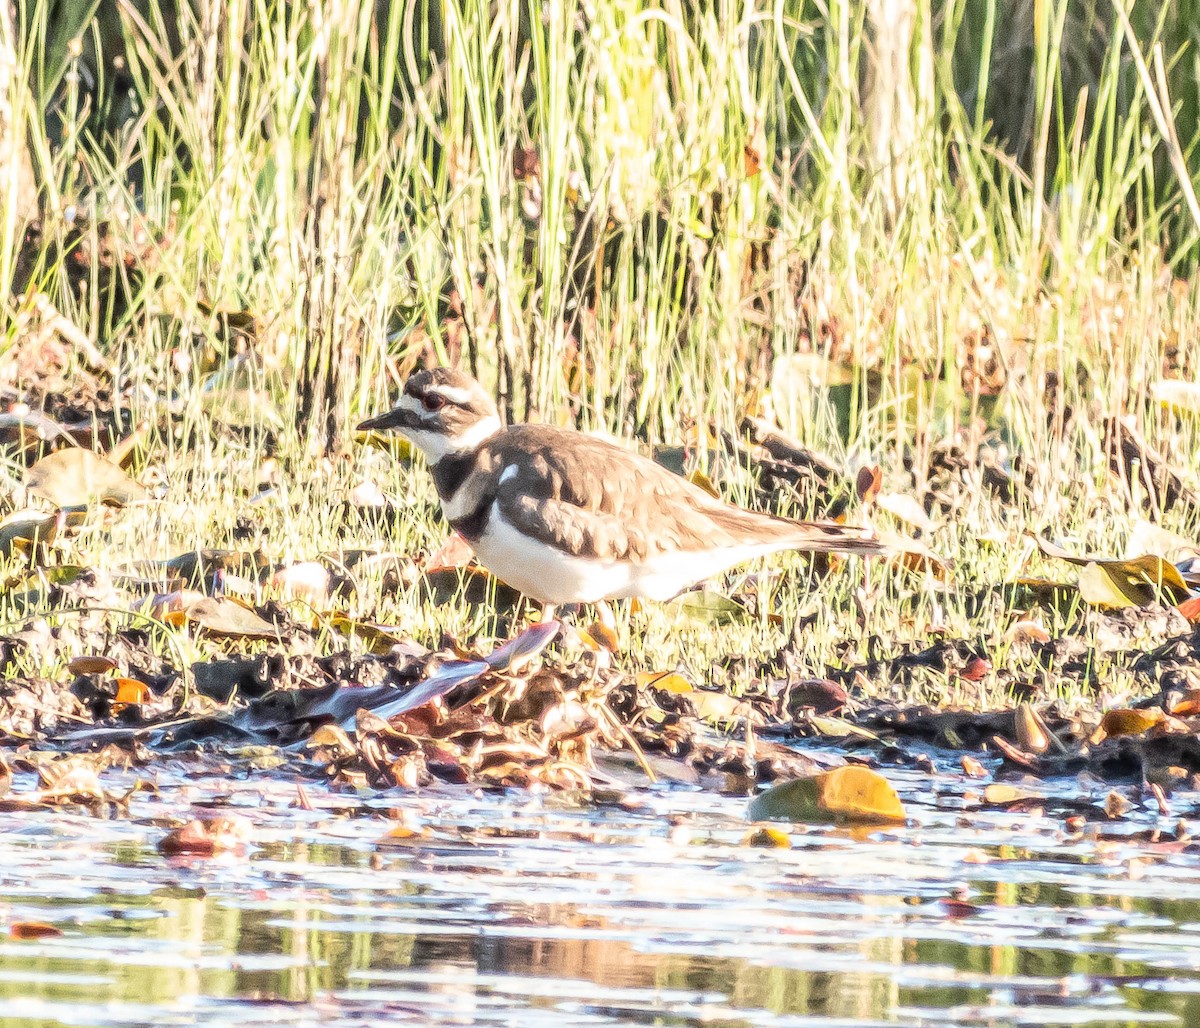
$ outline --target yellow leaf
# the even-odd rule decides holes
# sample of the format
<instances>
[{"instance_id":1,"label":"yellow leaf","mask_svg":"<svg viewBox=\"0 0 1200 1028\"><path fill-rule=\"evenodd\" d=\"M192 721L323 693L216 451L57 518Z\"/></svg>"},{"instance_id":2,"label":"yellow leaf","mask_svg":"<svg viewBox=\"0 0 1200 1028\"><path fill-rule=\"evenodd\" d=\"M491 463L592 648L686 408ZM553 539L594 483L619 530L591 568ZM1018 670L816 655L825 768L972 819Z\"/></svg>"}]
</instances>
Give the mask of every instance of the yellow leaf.
<instances>
[{"instance_id":1,"label":"yellow leaf","mask_svg":"<svg viewBox=\"0 0 1200 1028\"><path fill-rule=\"evenodd\" d=\"M861 765L847 765L813 777L788 781L775 786L752 801L749 810L750 820L787 820L797 822L829 823L882 824L902 823L908 818L899 798L889 781L881 775Z\"/></svg>"},{"instance_id":2,"label":"yellow leaf","mask_svg":"<svg viewBox=\"0 0 1200 1028\"><path fill-rule=\"evenodd\" d=\"M759 848L772 848L791 849L791 839L789 834L781 829L765 826L761 826L750 830L743 836L742 845Z\"/></svg>"},{"instance_id":3,"label":"yellow leaf","mask_svg":"<svg viewBox=\"0 0 1200 1028\"><path fill-rule=\"evenodd\" d=\"M1083 567L1078 576L1078 591L1086 603L1103 608L1119 608L1139 605L1120 590L1099 564L1092 562Z\"/></svg>"},{"instance_id":4,"label":"yellow leaf","mask_svg":"<svg viewBox=\"0 0 1200 1028\"><path fill-rule=\"evenodd\" d=\"M141 704L149 698L149 690L146 684L138 680L127 678L117 678L117 693L114 699L114 709L132 704Z\"/></svg>"},{"instance_id":5,"label":"yellow leaf","mask_svg":"<svg viewBox=\"0 0 1200 1028\"><path fill-rule=\"evenodd\" d=\"M329 616L328 621L336 631L347 638L356 638L362 641L370 652L377 656L387 655L394 646L401 643L397 628L363 620L358 620L339 612Z\"/></svg>"},{"instance_id":6,"label":"yellow leaf","mask_svg":"<svg viewBox=\"0 0 1200 1028\"><path fill-rule=\"evenodd\" d=\"M687 476L688 481L697 486L714 498L721 499L721 495L707 474L703 471L699 469L694 469Z\"/></svg>"},{"instance_id":7,"label":"yellow leaf","mask_svg":"<svg viewBox=\"0 0 1200 1028\"><path fill-rule=\"evenodd\" d=\"M639 672L635 677L636 684L639 689L650 687L673 694L685 694L694 692L693 687L683 675L675 672Z\"/></svg>"}]
</instances>

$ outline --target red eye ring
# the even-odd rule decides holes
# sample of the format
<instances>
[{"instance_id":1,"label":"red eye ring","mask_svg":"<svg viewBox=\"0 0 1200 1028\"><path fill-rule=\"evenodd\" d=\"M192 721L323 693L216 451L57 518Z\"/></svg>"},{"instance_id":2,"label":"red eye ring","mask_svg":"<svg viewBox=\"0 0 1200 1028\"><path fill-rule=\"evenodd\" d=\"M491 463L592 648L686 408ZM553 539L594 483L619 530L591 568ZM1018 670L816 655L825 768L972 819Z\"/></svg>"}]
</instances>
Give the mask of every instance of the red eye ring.
<instances>
[{"instance_id":1,"label":"red eye ring","mask_svg":"<svg viewBox=\"0 0 1200 1028\"><path fill-rule=\"evenodd\" d=\"M445 397L437 393L430 392L424 395L421 399L422 405L426 411L435 412L441 409L445 406L447 401Z\"/></svg>"}]
</instances>

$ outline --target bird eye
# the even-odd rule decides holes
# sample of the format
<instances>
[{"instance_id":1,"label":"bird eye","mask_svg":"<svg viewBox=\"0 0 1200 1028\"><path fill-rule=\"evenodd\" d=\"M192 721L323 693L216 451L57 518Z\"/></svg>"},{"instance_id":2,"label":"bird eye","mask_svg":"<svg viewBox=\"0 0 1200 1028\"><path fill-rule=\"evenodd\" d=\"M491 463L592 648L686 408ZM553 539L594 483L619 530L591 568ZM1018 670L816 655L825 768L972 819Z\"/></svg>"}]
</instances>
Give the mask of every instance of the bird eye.
<instances>
[{"instance_id":1,"label":"bird eye","mask_svg":"<svg viewBox=\"0 0 1200 1028\"><path fill-rule=\"evenodd\" d=\"M424 395L421 400L424 409L430 412L434 412L443 408L447 402L445 397L437 393L432 392Z\"/></svg>"}]
</instances>

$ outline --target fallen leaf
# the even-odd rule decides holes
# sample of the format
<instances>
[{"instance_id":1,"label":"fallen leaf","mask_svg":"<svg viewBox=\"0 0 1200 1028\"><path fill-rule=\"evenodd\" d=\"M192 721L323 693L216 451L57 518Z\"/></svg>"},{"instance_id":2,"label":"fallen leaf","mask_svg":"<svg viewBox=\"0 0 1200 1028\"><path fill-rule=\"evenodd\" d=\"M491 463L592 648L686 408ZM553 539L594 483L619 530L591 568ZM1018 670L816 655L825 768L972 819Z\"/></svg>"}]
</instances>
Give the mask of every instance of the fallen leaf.
<instances>
[{"instance_id":1,"label":"fallen leaf","mask_svg":"<svg viewBox=\"0 0 1200 1028\"><path fill-rule=\"evenodd\" d=\"M1200 690L1190 690L1172 707L1171 714L1176 717L1191 717L1200 714Z\"/></svg>"},{"instance_id":2,"label":"fallen leaf","mask_svg":"<svg viewBox=\"0 0 1200 1028\"><path fill-rule=\"evenodd\" d=\"M984 658L974 654L966 662L964 666L958 673L958 677L966 681L975 682L981 681L993 670L990 662Z\"/></svg>"},{"instance_id":3,"label":"fallen leaf","mask_svg":"<svg viewBox=\"0 0 1200 1028\"><path fill-rule=\"evenodd\" d=\"M747 713L749 708L740 700L723 692L707 690L696 690L689 695L689 699L697 716L708 723L720 725L736 722Z\"/></svg>"},{"instance_id":4,"label":"fallen leaf","mask_svg":"<svg viewBox=\"0 0 1200 1028\"><path fill-rule=\"evenodd\" d=\"M1014 715L1014 732L1019 746L1027 753L1042 754L1049 748L1050 742L1037 717L1031 705L1026 702L1019 705Z\"/></svg>"},{"instance_id":5,"label":"fallen leaf","mask_svg":"<svg viewBox=\"0 0 1200 1028\"><path fill-rule=\"evenodd\" d=\"M1116 738L1124 736L1140 736L1162 722L1166 716L1158 706L1147 708L1118 708L1107 711L1103 716L1099 727L1093 738L1093 742L1101 741L1105 737Z\"/></svg>"},{"instance_id":6,"label":"fallen leaf","mask_svg":"<svg viewBox=\"0 0 1200 1028\"><path fill-rule=\"evenodd\" d=\"M149 695L149 687L144 683L138 680L129 678L117 678L117 691L114 701L114 710L118 705L139 704L145 702Z\"/></svg>"},{"instance_id":7,"label":"fallen leaf","mask_svg":"<svg viewBox=\"0 0 1200 1028\"><path fill-rule=\"evenodd\" d=\"M906 821L907 815L894 788L882 775L860 765L846 765L813 777L791 780L775 786L755 798L750 804L748 815L751 820L782 820L811 823L892 824Z\"/></svg>"},{"instance_id":8,"label":"fallen leaf","mask_svg":"<svg viewBox=\"0 0 1200 1028\"><path fill-rule=\"evenodd\" d=\"M74 675L95 674L103 674L117 669L119 663L110 657L102 655L81 655L70 660L67 666L69 671Z\"/></svg>"},{"instance_id":9,"label":"fallen leaf","mask_svg":"<svg viewBox=\"0 0 1200 1028\"><path fill-rule=\"evenodd\" d=\"M1177 609L1182 616L1190 623L1200 623L1200 596L1199 596L1178 604Z\"/></svg>"},{"instance_id":10,"label":"fallen leaf","mask_svg":"<svg viewBox=\"0 0 1200 1028\"><path fill-rule=\"evenodd\" d=\"M1005 640L1011 644L1020 644L1047 643L1051 641L1050 634L1039 621L1024 619L1013 622L1005 633Z\"/></svg>"},{"instance_id":11,"label":"fallen leaf","mask_svg":"<svg viewBox=\"0 0 1200 1028\"><path fill-rule=\"evenodd\" d=\"M281 631L275 624L268 622L247 606L231 598L205 597L186 608L187 619L197 624L207 632L218 636L264 639L278 639Z\"/></svg>"},{"instance_id":12,"label":"fallen leaf","mask_svg":"<svg viewBox=\"0 0 1200 1028\"><path fill-rule=\"evenodd\" d=\"M10 923L8 933L11 939L25 941L55 937L59 937L64 934L62 930L51 924L45 922L31 921L19 921Z\"/></svg>"},{"instance_id":13,"label":"fallen leaf","mask_svg":"<svg viewBox=\"0 0 1200 1028\"><path fill-rule=\"evenodd\" d=\"M24 509L8 514L0 523L0 556L8 556L15 552L25 553L43 549L54 541L64 524L64 516L62 511L47 512L42 510Z\"/></svg>"},{"instance_id":14,"label":"fallen leaf","mask_svg":"<svg viewBox=\"0 0 1200 1028\"><path fill-rule=\"evenodd\" d=\"M882 468L878 465L865 466L858 471L855 484L855 492L863 506L868 506L875 502L881 491L882 485Z\"/></svg>"},{"instance_id":15,"label":"fallen leaf","mask_svg":"<svg viewBox=\"0 0 1200 1028\"><path fill-rule=\"evenodd\" d=\"M425 565L426 571L435 571L440 569L465 567L471 563L474 558L474 552L468 541L459 533L453 531L438 549L427 558Z\"/></svg>"},{"instance_id":16,"label":"fallen leaf","mask_svg":"<svg viewBox=\"0 0 1200 1028\"><path fill-rule=\"evenodd\" d=\"M650 687L673 694L688 694L694 692L693 686L684 676L676 672L640 672L635 675L635 682L638 689Z\"/></svg>"},{"instance_id":17,"label":"fallen leaf","mask_svg":"<svg viewBox=\"0 0 1200 1028\"><path fill-rule=\"evenodd\" d=\"M1038 536L1037 544L1044 556L1065 561L1082 567L1079 577L1079 593L1089 604L1108 607L1145 606L1162 599L1168 606L1186 601L1192 594L1177 568L1162 557L1149 554L1126 560L1074 555Z\"/></svg>"},{"instance_id":18,"label":"fallen leaf","mask_svg":"<svg viewBox=\"0 0 1200 1028\"><path fill-rule=\"evenodd\" d=\"M1032 800L1038 800L1042 799L1040 794L1028 789L1005 783L994 783L984 787L983 800L985 804L996 806L1007 806Z\"/></svg>"},{"instance_id":19,"label":"fallen leaf","mask_svg":"<svg viewBox=\"0 0 1200 1028\"><path fill-rule=\"evenodd\" d=\"M743 836L742 845L758 848L769 848L790 849L792 845L790 835L781 829L765 826L760 826L750 830Z\"/></svg>"},{"instance_id":20,"label":"fallen leaf","mask_svg":"<svg viewBox=\"0 0 1200 1028\"><path fill-rule=\"evenodd\" d=\"M800 711L809 710L820 716L834 714L843 709L850 700L845 688L832 680L820 678L789 681L785 687L784 701L787 714L795 718Z\"/></svg>"},{"instance_id":21,"label":"fallen leaf","mask_svg":"<svg viewBox=\"0 0 1200 1028\"><path fill-rule=\"evenodd\" d=\"M750 620L750 613L746 607L732 598L714 590L701 589L685 593L670 602L670 605L689 617L715 624L741 623Z\"/></svg>"},{"instance_id":22,"label":"fallen leaf","mask_svg":"<svg viewBox=\"0 0 1200 1028\"><path fill-rule=\"evenodd\" d=\"M1104 807L1106 816L1111 820L1115 820L1125 815L1132 807L1132 803L1126 798L1114 790L1109 793L1105 800Z\"/></svg>"},{"instance_id":23,"label":"fallen leaf","mask_svg":"<svg viewBox=\"0 0 1200 1028\"><path fill-rule=\"evenodd\" d=\"M33 465L26 474L25 484L30 493L45 498L58 507L82 507L100 503L122 506L146 498L146 490L117 465L87 449L75 447L57 451L46 456Z\"/></svg>"},{"instance_id":24,"label":"fallen leaf","mask_svg":"<svg viewBox=\"0 0 1200 1028\"><path fill-rule=\"evenodd\" d=\"M977 779L981 779L988 776L988 772L982 763L969 755L963 754L960 759L960 764L964 773L969 777Z\"/></svg>"}]
</instances>

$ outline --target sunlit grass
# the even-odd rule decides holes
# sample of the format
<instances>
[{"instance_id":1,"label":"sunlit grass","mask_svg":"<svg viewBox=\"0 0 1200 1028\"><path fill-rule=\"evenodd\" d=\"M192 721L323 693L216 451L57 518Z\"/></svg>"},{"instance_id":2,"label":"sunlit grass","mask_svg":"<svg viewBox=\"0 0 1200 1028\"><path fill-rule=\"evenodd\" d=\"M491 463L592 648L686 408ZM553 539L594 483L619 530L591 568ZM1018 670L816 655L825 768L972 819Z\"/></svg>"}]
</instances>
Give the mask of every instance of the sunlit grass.
<instances>
[{"instance_id":1,"label":"sunlit grass","mask_svg":"<svg viewBox=\"0 0 1200 1028\"><path fill-rule=\"evenodd\" d=\"M1197 485L1200 417L1166 410L1151 398L1155 382L1200 374L1194 222L1183 164L1192 161L1197 109L1187 3L1131 12L1136 61L1121 17L1091 5L918 1L900 77L865 78L868 60L884 60L863 2L715 4L568 3L529 8L471 0L384 6L349 0L307 7L250 0L241 4L130 8L115 29L83 10L74 33L31 3L19 57L42 107L30 127L43 182L43 245L20 300L2 280L4 349L20 353L19 315L39 291L114 360L113 400L124 424L151 421L157 429L138 472L157 496L68 541L64 559L108 570L201 547L263 548L274 563L374 545L408 558L431 552L443 537L426 474L355 446L347 426L386 405L415 361L456 359L479 372L509 413L673 444L709 439L697 423L734 429L745 412L767 415L850 469L881 463L887 490L922 496L938 442L957 435L972 453L983 435L1031 469L1032 489L1006 506L982 489L966 490L929 545L954 566L948 585L854 560L817 582L794 556L771 560L773 612L730 627L693 622L662 606L619 615L629 668L684 667L694 678L742 687L752 670L724 671L731 653L770 659L800 616L813 618L795 660L813 674L844 660L844 640L926 641L939 633L1001 647L1011 613L978 593L1029 572L1071 578L1038 558L1026 531L1046 532L1088 552L1120 554L1136 513L1109 476L1103 420L1125 415ZM498 632L495 612L418 603L414 589L381 597L381 576L364 578L347 604L353 614L396 625L425 644ZM341 507L351 488L370 477L412 513L385 534ZM231 431L215 423L232 381L268 399L248 417L257 430ZM239 355L210 309L251 312L257 330ZM14 266L21 234L8 213L3 224L0 271ZM72 280L68 249L80 240L93 259L84 285ZM1178 508L1162 517L1166 527L1198 538L1197 513ZM726 472L719 482L733 500L750 499L746 476ZM239 516L262 524L252 541L236 536ZM131 88L98 101L118 73Z\"/></svg>"}]
</instances>

